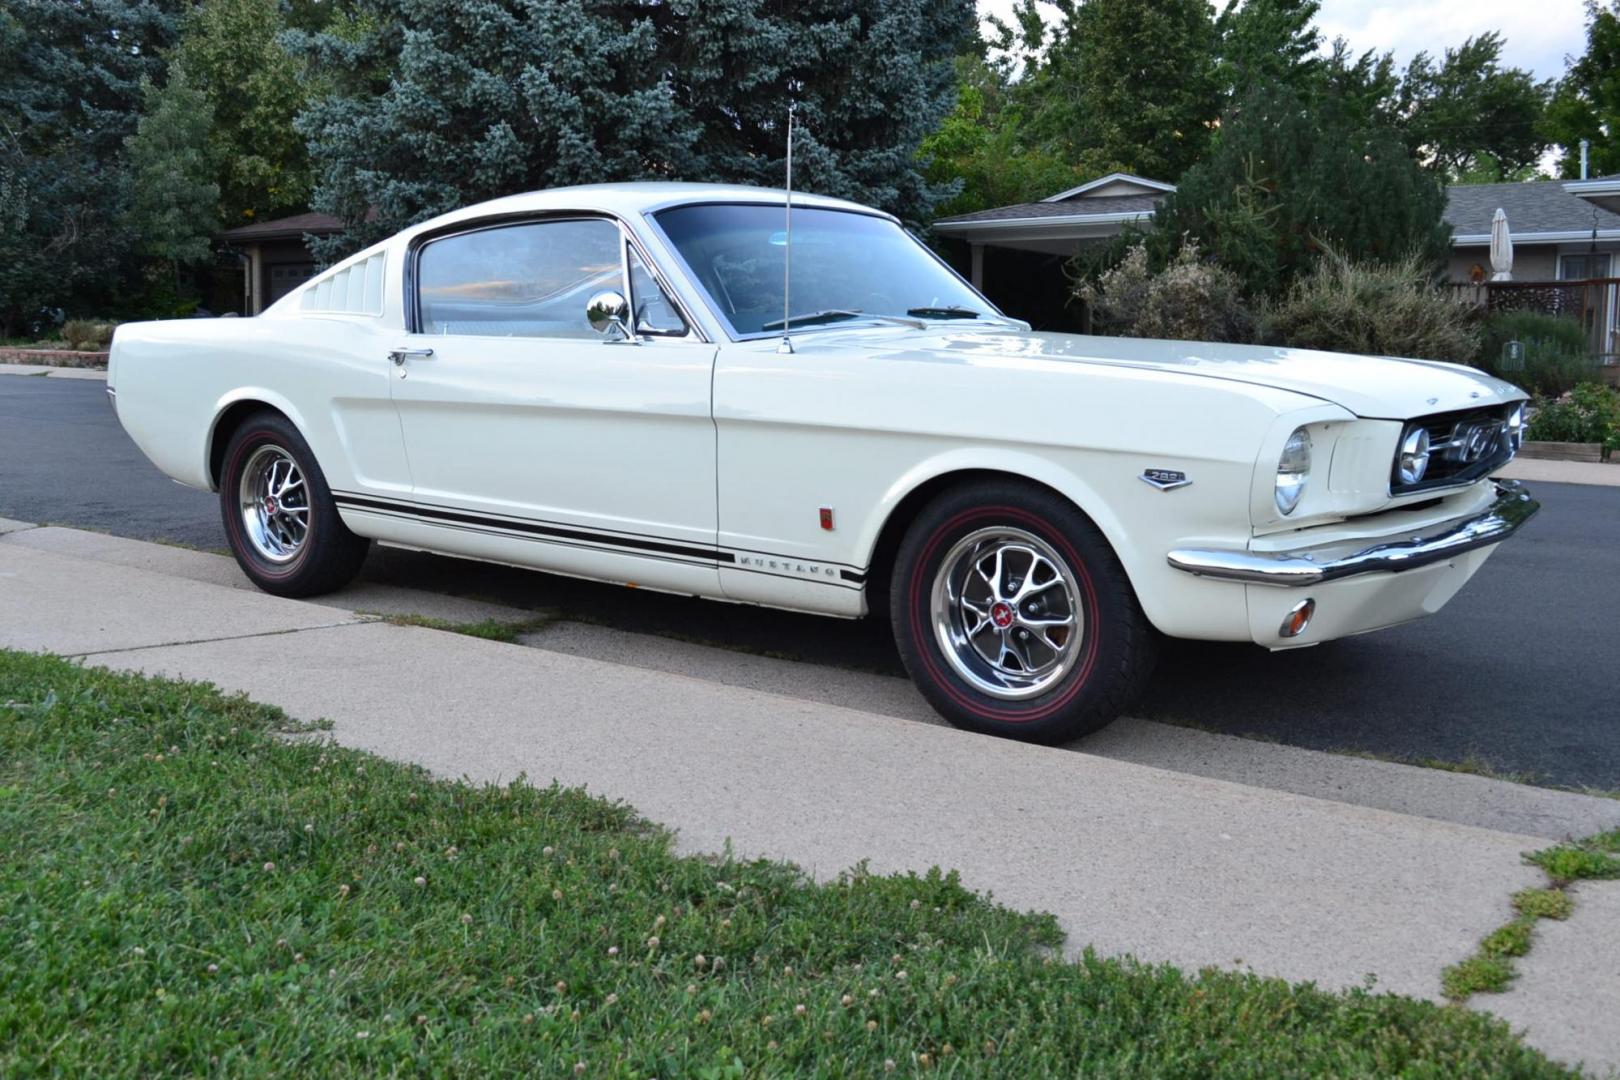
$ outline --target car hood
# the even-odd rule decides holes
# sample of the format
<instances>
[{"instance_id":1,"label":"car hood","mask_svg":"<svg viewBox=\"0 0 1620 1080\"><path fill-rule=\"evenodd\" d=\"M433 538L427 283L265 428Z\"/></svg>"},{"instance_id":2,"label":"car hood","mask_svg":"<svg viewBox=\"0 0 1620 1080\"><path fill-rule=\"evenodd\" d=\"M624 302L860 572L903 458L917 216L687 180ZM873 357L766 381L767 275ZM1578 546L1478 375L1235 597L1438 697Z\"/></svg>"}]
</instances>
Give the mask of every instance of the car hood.
<instances>
[{"instance_id":1,"label":"car hood","mask_svg":"<svg viewBox=\"0 0 1620 1080\"><path fill-rule=\"evenodd\" d=\"M923 331L866 333L867 342L902 352L931 352L937 359L970 362L976 357L1014 358L1065 363L1135 367L1226 380L1290 391L1338 404L1363 418L1398 419L1522 400L1528 395L1517 387L1477 369L1431 361L1346 354L1304 349L1032 332L1015 329L953 327Z\"/></svg>"}]
</instances>

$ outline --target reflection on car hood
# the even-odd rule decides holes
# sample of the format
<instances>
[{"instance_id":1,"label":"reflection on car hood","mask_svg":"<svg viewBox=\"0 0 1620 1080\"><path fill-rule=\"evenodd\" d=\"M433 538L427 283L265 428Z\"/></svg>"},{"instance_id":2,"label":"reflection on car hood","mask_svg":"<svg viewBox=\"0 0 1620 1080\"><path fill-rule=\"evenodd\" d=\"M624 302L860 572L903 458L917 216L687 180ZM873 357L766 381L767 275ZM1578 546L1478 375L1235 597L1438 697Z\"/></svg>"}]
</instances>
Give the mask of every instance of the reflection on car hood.
<instances>
[{"instance_id":1,"label":"reflection on car hood","mask_svg":"<svg viewBox=\"0 0 1620 1080\"><path fill-rule=\"evenodd\" d=\"M1431 361L1355 355L1303 349L1030 332L995 327L973 328L951 326L921 334L914 331L852 331L835 335L843 345L859 333L863 347L890 353L914 354L913 358L972 363L975 358L1010 358L1083 364L1118 365L1228 380L1290 391L1336 403L1365 418L1400 419L1521 399L1526 395L1515 386L1476 369Z\"/></svg>"}]
</instances>

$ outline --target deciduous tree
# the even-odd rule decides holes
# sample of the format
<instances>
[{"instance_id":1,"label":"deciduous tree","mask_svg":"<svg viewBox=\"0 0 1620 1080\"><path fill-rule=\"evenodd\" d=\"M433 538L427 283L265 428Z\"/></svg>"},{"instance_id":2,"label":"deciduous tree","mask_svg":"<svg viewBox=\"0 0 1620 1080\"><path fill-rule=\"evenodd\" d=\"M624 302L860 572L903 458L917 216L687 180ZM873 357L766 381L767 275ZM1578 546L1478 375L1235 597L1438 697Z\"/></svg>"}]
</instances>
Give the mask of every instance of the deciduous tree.
<instances>
[{"instance_id":1,"label":"deciduous tree","mask_svg":"<svg viewBox=\"0 0 1620 1080\"><path fill-rule=\"evenodd\" d=\"M1529 71L1501 66L1500 57L1503 41L1500 34L1486 33L1447 50L1438 62L1425 51L1413 58L1403 76L1399 92L1401 120L1408 147L1425 164L1452 180L1474 172L1488 155L1500 173L1511 174L1537 163L1549 144L1542 131L1542 118L1553 84L1536 80Z\"/></svg>"},{"instance_id":2,"label":"deciduous tree","mask_svg":"<svg viewBox=\"0 0 1620 1080\"><path fill-rule=\"evenodd\" d=\"M226 227L304 209L314 186L305 140L294 128L295 117L320 90L298 61L283 48L278 37L289 26L280 0L204 0L188 14L177 55L192 84L203 93L214 120L209 140L220 194L220 223Z\"/></svg>"},{"instance_id":3,"label":"deciduous tree","mask_svg":"<svg viewBox=\"0 0 1620 1080\"><path fill-rule=\"evenodd\" d=\"M1561 148L1560 171L1565 178L1579 177L1580 160L1579 145L1582 138L1590 140L1591 176L1620 173L1620 0L1602 4L1589 0L1587 8L1587 39L1585 52L1573 61L1558 85L1548 109L1546 131L1551 140Z\"/></svg>"},{"instance_id":4,"label":"deciduous tree","mask_svg":"<svg viewBox=\"0 0 1620 1080\"><path fill-rule=\"evenodd\" d=\"M924 139L919 150L928 164L928 178L941 186L955 180L961 184L959 192L936 209L941 217L996 206L1037 201L1086 180L1078 168L1027 135L1021 108L1011 95L1007 70L976 55L966 55L957 61L959 85L957 103L936 132Z\"/></svg>"}]
</instances>

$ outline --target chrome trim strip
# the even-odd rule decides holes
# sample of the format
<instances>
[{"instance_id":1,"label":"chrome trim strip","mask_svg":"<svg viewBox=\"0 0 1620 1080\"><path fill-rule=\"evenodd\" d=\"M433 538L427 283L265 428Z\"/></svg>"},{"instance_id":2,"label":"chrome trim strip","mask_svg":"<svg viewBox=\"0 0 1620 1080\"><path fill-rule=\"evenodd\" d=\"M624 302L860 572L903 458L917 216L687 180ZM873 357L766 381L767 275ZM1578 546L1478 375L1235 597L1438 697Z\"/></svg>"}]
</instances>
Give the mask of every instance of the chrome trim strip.
<instances>
[{"instance_id":1,"label":"chrome trim strip","mask_svg":"<svg viewBox=\"0 0 1620 1080\"><path fill-rule=\"evenodd\" d=\"M1209 549L1175 549L1166 556L1170 566L1193 575L1217 580L1290 587L1309 586L1357 575L1373 573L1395 573L1435 563L1504 540L1538 512L1540 505L1517 481L1496 480L1498 496L1489 508L1475 515L1440 523L1406 540L1359 546L1361 542L1275 553Z\"/></svg>"}]
</instances>

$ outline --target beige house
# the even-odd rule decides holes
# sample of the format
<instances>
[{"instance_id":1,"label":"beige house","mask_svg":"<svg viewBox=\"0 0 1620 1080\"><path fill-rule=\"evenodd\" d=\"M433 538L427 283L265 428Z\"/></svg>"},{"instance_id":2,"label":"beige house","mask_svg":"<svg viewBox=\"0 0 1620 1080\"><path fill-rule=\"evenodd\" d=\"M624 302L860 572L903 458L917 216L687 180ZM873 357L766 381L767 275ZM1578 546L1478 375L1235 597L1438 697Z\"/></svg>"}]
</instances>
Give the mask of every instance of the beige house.
<instances>
[{"instance_id":1,"label":"beige house","mask_svg":"<svg viewBox=\"0 0 1620 1080\"><path fill-rule=\"evenodd\" d=\"M1610 366L1620 359L1620 212L1620 176L1578 181L1551 180L1520 183L1457 186L1450 189L1446 218L1453 228L1453 248L1447 275L1465 298L1493 310L1530 308L1579 320L1586 332L1591 352ZM1504 211L1514 249L1510 281L1494 281L1490 261L1490 224L1497 209Z\"/></svg>"},{"instance_id":2,"label":"beige house","mask_svg":"<svg viewBox=\"0 0 1620 1080\"><path fill-rule=\"evenodd\" d=\"M1514 250L1512 276L1515 281L1551 282L1608 278L1620 271L1620 212L1620 177L1583 181L1545 181L1455 186L1449 189L1446 219L1453 229L1453 251L1447 275L1456 284L1490 278L1489 248L1492 217L1499 207L1506 215Z\"/></svg>"},{"instance_id":3,"label":"beige house","mask_svg":"<svg viewBox=\"0 0 1620 1080\"><path fill-rule=\"evenodd\" d=\"M1454 231L1447 278L1457 286L1481 285L1469 298L1491 306L1528 306L1581 318L1587 327L1595 354L1620 354L1620 182L1619 176L1590 180L1454 186L1449 189L1446 219ZM1065 263L1089 244L1115 236L1130 224L1147 224L1173 185L1125 173L1115 173L1037 202L995 208L936 220L932 229L940 237L965 243L970 280L1006 311L1051 328L1084 328L1085 319L1067 297ZM1514 245L1513 285L1490 285L1490 222L1498 207L1506 213Z\"/></svg>"}]
</instances>

